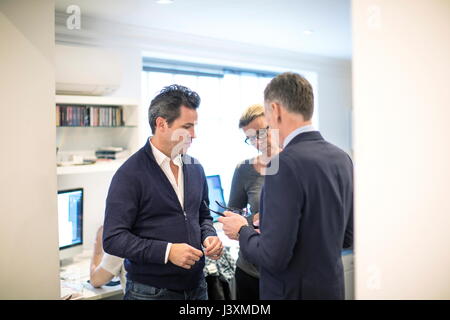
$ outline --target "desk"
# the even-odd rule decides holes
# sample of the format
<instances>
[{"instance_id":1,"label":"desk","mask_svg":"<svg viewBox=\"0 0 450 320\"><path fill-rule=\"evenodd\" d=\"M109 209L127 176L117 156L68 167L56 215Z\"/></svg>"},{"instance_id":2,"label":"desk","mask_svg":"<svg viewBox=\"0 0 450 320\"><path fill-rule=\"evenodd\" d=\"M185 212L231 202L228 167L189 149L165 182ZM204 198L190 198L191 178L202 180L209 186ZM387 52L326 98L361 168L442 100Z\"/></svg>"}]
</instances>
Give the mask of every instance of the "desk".
<instances>
[{"instance_id":1,"label":"desk","mask_svg":"<svg viewBox=\"0 0 450 320\"><path fill-rule=\"evenodd\" d=\"M71 294L72 294L71 300L91 300L111 298L112 297L121 295L123 292L121 284L111 287L103 286L100 288L95 288L88 282L90 274L90 263L92 255L92 250L87 250L82 253L74 257L73 262L60 268L60 278L61 298Z\"/></svg>"}]
</instances>

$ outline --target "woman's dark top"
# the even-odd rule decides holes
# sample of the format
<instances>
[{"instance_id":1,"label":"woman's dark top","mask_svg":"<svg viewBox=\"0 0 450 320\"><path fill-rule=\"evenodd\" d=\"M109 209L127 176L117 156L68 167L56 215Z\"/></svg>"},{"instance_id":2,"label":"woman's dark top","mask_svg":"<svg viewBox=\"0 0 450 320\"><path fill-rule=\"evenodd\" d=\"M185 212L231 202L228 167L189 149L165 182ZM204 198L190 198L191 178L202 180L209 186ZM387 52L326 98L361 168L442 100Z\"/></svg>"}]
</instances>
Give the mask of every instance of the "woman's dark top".
<instances>
[{"instance_id":1,"label":"woman's dark top","mask_svg":"<svg viewBox=\"0 0 450 320\"><path fill-rule=\"evenodd\" d=\"M250 227L253 223L253 215L259 212L259 204L261 191L264 181L264 176L258 173L252 164L256 159L248 159L238 165L234 172L228 205L230 207L240 208L245 208L250 205L251 216L247 217ZM240 251L236 264L239 268L248 274L256 278L259 278L259 272L257 267L249 262L242 256Z\"/></svg>"}]
</instances>

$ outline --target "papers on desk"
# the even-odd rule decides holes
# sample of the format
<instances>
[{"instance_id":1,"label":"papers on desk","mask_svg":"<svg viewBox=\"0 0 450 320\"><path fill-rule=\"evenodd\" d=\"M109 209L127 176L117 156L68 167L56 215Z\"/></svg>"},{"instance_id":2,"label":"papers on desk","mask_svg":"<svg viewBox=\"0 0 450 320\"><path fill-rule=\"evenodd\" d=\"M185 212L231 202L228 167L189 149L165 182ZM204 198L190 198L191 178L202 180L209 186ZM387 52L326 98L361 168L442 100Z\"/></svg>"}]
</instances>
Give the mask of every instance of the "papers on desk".
<instances>
[{"instance_id":1,"label":"papers on desk","mask_svg":"<svg viewBox=\"0 0 450 320\"><path fill-rule=\"evenodd\" d=\"M60 269L60 277L61 299L71 300L84 299L101 299L120 294L122 294L122 287L120 284L115 286L104 286L100 288L94 288L91 284L86 281L89 279L90 262L90 258L92 255L92 251L87 251L74 258L74 262Z\"/></svg>"},{"instance_id":2,"label":"papers on desk","mask_svg":"<svg viewBox=\"0 0 450 320\"><path fill-rule=\"evenodd\" d=\"M74 283L62 282L61 285L61 299L64 300L74 300L81 299L83 296L82 288L79 287L81 287L79 283Z\"/></svg>"},{"instance_id":3,"label":"papers on desk","mask_svg":"<svg viewBox=\"0 0 450 320\"><path fill-rule=\"evenodd\" d=\"M78 293L72 293L70 294L62 295L61 300L81 300L83 298L82 294Z\"/></svg>"}]
</instances>

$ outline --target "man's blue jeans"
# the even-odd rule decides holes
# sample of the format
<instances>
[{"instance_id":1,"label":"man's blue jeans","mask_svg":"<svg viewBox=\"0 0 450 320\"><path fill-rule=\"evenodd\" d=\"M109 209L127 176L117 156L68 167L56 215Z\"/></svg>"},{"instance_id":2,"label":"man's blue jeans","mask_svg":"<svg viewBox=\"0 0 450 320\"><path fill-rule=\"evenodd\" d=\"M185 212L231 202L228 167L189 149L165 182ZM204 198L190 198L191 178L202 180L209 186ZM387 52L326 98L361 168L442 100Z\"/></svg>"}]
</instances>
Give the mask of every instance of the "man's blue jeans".
<instances>
[{"instance_id":1,"label":"man's blue jeans","mask_svg":"<svg viewBox=\"0 0 450 320\"><path fill-rule=\"evenodd\" d=\"M208 300L207 287L206 279L202 279L198 287L190 290L182 291L175 291L163 288L158 288L140 283L127 279L124 300Z\"/></svg>"}]
</instances>

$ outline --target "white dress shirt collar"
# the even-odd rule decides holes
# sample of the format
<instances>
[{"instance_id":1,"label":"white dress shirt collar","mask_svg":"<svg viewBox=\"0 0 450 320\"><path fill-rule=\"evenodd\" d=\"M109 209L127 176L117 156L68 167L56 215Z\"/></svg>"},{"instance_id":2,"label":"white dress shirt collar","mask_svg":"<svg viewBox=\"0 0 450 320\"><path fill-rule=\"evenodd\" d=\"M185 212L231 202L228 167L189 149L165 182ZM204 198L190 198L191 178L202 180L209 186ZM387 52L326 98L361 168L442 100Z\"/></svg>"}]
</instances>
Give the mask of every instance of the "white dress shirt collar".
<instances>
[{"instance_id":1,"label":"white dress shirt collar","mask_svg":"<svg viewBox=\"0 0 450 320\"><path fill-rule=\"evenodd\" d=\"M298 135L305 132L316 131L312 125L307 125L298 128L291 132L285 139L283 144L283 148L284 148Z\"/></svg>"},{"instance_id":2,"label":"white dress shirt collar","mask_svg":"<svg viewBox=\"0 0 450 320\"><path fill-rule=\"evenodd\" d=\"M178 175L176 178L170 166L170 158L168 157L155 147L150 140L150 143L152 150L154 156L156 161L166 176L173 188L177 196L179 201L182 208L184 208L184 176L181 155L177 155L173 160L174 164L179 167L178 171Z\"/></svg>"},{"instance_id":3,"label":"white dress shirt collar","mask_svg":"<svg viewBox=\"0 0 450 320\"><path fill-rule=\"evenodd\" d=\"M152 152L158 165L160 166L166 161L170 162L171 159L162 152L156 147L153 144L150 138L149 141L149 142L151 146ZM179 153L173 160L172 158L173 163L179 167L183 166L182 165L182 161L181 156Z\"/></svg>"}]
</instances>

